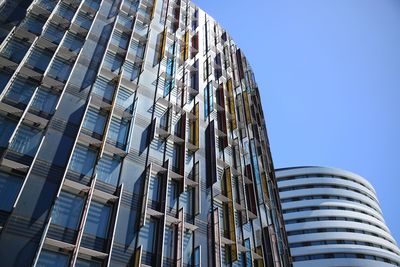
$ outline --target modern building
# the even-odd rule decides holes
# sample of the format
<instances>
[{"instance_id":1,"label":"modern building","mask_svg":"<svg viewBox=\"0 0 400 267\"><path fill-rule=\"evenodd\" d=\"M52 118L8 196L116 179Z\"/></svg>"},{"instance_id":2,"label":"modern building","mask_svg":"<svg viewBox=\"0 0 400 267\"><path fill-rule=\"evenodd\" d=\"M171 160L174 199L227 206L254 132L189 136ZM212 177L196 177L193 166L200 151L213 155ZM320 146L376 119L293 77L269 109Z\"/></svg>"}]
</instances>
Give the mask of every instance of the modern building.
<instances>
[{"instance_id":1,"label":"modern building","mask_svg":"<svg viewBox=\"0 0 400 267\"><path fill-rule=\"evenodd\" d=\"M400 266L400 251L384 220L375 191L371 184L362 177L350 172L333 168L321 167L295 167L276 170L276 173L284 217L294 267L341 266L374 267L387 267Z\"/></svg>"},{"instance_id":2,"label":"modern building","mask_svg":"<svg viewBox=\"0 0 400 267\"><path fill-rule=\"evenodd\" d=\"M250 66L244 55L224 29L203 11L187 0L35 0L2 0L0 7L0 233L0 263L2 267L19 266L291 266L289 252L259 92Z\"/></svg>"}]
</instances>

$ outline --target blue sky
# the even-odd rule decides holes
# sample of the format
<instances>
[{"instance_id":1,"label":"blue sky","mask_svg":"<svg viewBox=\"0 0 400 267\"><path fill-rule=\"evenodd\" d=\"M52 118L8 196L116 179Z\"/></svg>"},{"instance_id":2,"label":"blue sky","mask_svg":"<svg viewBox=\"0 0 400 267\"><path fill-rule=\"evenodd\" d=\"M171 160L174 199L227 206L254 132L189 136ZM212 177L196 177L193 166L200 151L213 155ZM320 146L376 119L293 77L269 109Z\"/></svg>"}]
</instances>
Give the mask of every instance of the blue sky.
<instances>
[{"instance_id":1,"label":"blue sky","mask_svg":"<svg viewBox=\"0 0 400 267\"><path fill-rule=\"evenodd\" d=\"M400 242L400 59L400 1L396 0L278 0L194 0L194 2L220 22L247 56L254 70L261 93L275 166L279 167L303 165L317 165L337 167L357 173L368 179L375 187L388 225L397 241Z\"/></svg>"}]
</instances>

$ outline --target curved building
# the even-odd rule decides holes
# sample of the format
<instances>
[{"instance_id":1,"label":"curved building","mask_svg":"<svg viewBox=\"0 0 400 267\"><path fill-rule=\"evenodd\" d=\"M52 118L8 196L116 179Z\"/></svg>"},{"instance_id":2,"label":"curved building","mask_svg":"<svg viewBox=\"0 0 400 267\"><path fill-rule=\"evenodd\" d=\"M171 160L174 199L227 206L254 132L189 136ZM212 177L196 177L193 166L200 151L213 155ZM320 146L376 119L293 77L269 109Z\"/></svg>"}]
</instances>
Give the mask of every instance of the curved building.
<instances>
[{"instance_id":1,"label":"curved building","mask_svg":"<svg viewBox=\"0 0 400 267\"><path fill-rule=\"evenodd\" d=\"M206 13L187 0L2 0L0 6L0 266L116 266L290 266L287 241L258 88L251 67L242 52L224 29Z\"/></svg>"},{"instance_id":2,"label":"curved building","mask_svg":"<svg viewBox=\"0 0 400 267\"><path fill-rule=\"evenodd\" d=\"M333 168L321 167L295 167L291 168L276 169L276 173L285 222L294 267L332 266L387 267L400 266L400 251L384 220L375 191L371 184L362 177L350 172Z\"/></svg>"}]
</instances>

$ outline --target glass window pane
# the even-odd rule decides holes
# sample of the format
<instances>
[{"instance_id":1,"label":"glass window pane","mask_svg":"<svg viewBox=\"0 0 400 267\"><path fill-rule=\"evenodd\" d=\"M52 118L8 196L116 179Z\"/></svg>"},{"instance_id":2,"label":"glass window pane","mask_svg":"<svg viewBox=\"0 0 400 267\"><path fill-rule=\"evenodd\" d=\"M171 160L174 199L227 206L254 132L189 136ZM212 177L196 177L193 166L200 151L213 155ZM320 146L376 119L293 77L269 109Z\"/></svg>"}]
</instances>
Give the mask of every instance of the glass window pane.
<instances>
[{"instance_id":1,"label":"glass window pane","mask_svg":"<svg viewBox=\"0 0 400 267\"><path fill-rule=\"evenodd\" d=\"M72 69L72 63L63 59L56 57L55 58L52 62L51 66L48 72L48 75L58 80L63 82L67 81L68 78Z\"/></svg>"},{"instance_id":2,"label":"glass window pane","mask_svg":"<svg viewBox=\"0 0 400 267\"><path fill-rule=\"evenodd\" d=\"M29 46L28 42L25 42L13 36L6 44L4 48L2 49L1 54L12 61L19 63L23 58L28 50Z\"/></svg>"},{"instance_id":3,"label":"glass window pane","mask_svg":"<svg viewBox=\"0 0 400 267\"><path fill-rule=\"evenodd\" d=\"M46 20L42 17L36 16L38 15L29 14L26 18L26 19L21 22L20 26L21 26L28 30L28 31L38 35L41 33L42 29L43 26Z\"/></svg>"},{"instance_id":4,"label":"glass window pane","mask_svg":"<svg viewBox=\"0 0 400 267\"><path fill-rule=\"evenodd\" d=\"M61 40L64 34L65 30L51 23L50 22L44 31L43 36L50 41L58 44Z\"/></svg>"},{"instance_id":5,"label":"glass window pane","mask_svg":"<svg viewBox=\"0 0 400 267\"><path fill-rule=\"evenodd\" d=\"M108 141L112 141L110 143L114 144L118 147L122 149L125 149L126 142L126 138L128 133L128 128L129 126L128 121L120 119L114 118L112 118L110 125L108 136Z\"/></svg>"},{"instance_id":6,"label":"glass window pane","mask_svg":"<svg viewBox=\"0 0 400 267\"><path fill-rule=\"evenodd\" d=\"M66 267L68 266L69 257L68 255L55 252L47 250L42 250L41 252L36 266L41 267L61 267L65 266Z\"/></svg>"},{"instance_id":7,"label":"glass window pane","mask_svg":"<svg viewBox=\"0 0 400 267\"><path fill-rule=\"evenodd\" d=\"M91 261L83 259L78 258L76 262L75 267L101 267L101 262L95 261Z\"/></svg>"},{"instance_id":8,"label":"glass window pane","mask_svg":"<svg viewBox=\"0 0 400 267\"><path fill-rule=\"evenodd\" d=\"M48 90L43 88L39 88L35 95L35 96L31 105L31 108L36 111L40 113L49 114L53 114L58 99L58 95Z\"/></svg>"},{"instance_id":9,"label":"glass window pane","mask_svg":"<svg viewBox=\"0 0 400 267\"><path fill-rule=\"evenodd\" d=\"M16 105L21 108L25 107L27 105L31 98L33 93L37 86L37 84L29 81L25 79L18 77L12 82L12 83L10 87L5 96L5 101L10 104L15 105Z\"/></svg>"},{"instance_id":10,"label":"glass window pane","mask_svg":"<svg viewBox=\"0 0 400 267\"><path fill-rule=\"evenodd\" d=\"M10 146L10 150L33 157L35 154L42 138L42 132L24 125L21 125L17 131L15 136Z\"/></svg>"},{"instance_id":11,"label":"glass window pane","mask_svg":"<svg viewBox=\"0 0 400 267\"><path fill-rule=\"evenodd\" d=\"M27 60L27 64L33 68L40 71L44 72L46 69L51 59L53 54L47 50L37 47L35 47L32 52L29 56Z\"/></svg>"},{"instance_id":12,"label":"glass window pane","mask_svg":"<svg viewBox=\"0 0 400 267\"><path fill-rule=\"evenodd\" d=\"M72 156L71 161L69 167L70 170L74 171L86 176L92 176L93 172L93 170L97 155L96 151L80 145L77 145Z\"/></svg>"},{"instance_id":13,"label":"glass window pane","mask_svg":"<svg viewBox=\"0 0 400 267\"><path fill-rule=\"evenodd\" d=\"M98 179L105 182L116 186L118 184L118 180L120 171L120 159L115 158L105 155L104 155L98 163L96 168L97 178Z\"/></svg>"},{"instance_id":14,"label":"glass window pane","mask_svg":"<svg viewBox=\"0 0 400 267\"><path fill-rule=\"evenodd\" d=\"M93 87L93 92L107 102L111 103L113 96L115 84L101 77L99 77L96 81Z\"/></svg>"},{"instance_id":15,"label":"glass window pane","mask_svg":"<svg viewBox=\"0 0 400 267\"><path fill-rule=\"evenodd\" d=\"M61 2L61 3L58 7L57 11L55 12L57 13L61 16L70 21L71 21L73 17L75 12L74 12L73 8L65 3Z\"/></svg>"},{"instance_id":16,"label":"glass window pane","mask_svg":"<svg viewBox=\"0 0 400 267\"><path fill-rule=\"evenodd\" d=\"M132 112L133 110L135 93L130 90L126 88L123 87L122 86L118 92L117 100L116 104L121 107L126 111L128 112Z\"/></svg>"},{"instance_id":17,"label":"glass window pane","mask_svg":"<svg viewBox=\"0 0 400 267\"><path fill-rule=\"evenodd\" d=\"M103 134L104 128L106 121L106 114L101 113L99 110L96 110L92 108L90 108L87 113L85 117L85 119L83 123L83 128L89 131L90 136L94 133L97 135L93 136L100 139Z\"/></svg>"},{"instance_id":18,"label":"glass window pane","mask_svg":"<svg viewBox=\"0 0 400 267\"><path fill-rule=\"evenodd\" d=\"M3 147L7 147L9 138L10 138L17 124L17 122L3 117L0 117L0 147L5 148Z\"/></svg>"},{"instance_id":19,"label":"glass window pane","mask_svg":"<svg viewBox=\"0 0 400 267\"><path fill-rule=\"evenodd\" d=\"M0 210L9 212L12 208L22 185L22 178L4 172L0 172Z\"/></svg>"},{"instance_id":20,"label":"glass window pane","mask_svg":"<svg viewBox=\"0 0 400 267\"><path fill-rule=\"evenodd\" d=\"M84 203L84 199L83 197L66 192L62 191L60 195L55 204L54 208L52 212L52 224L63 226L66 228L77 230L81 216L82 210Z\"/></svg>"},{"instance_id":21,"label":"glass window pane","mask_svg":"<svg viewBox=\"0 0 400 267\"><path fill-rule=\"evenodd\" d=\"M107 235L109 223L111 211L111 206L101 203L93 201L92 201L90 205L88 216L85 226L84 232L98 237L105 238L107 237Z\"/></svg>"},{"instance_id":22,"label":"glass window pane","mask_svg":"<svg viewBox=\"0 0 400 267\"><path fill-rule=\"evenodd\" d=\"M70 50L70 51L79 52L85 40L75 34L71 33L72 32L67 32L66 36L63 43L63 46Z\"/></svg>"}]
</instances>

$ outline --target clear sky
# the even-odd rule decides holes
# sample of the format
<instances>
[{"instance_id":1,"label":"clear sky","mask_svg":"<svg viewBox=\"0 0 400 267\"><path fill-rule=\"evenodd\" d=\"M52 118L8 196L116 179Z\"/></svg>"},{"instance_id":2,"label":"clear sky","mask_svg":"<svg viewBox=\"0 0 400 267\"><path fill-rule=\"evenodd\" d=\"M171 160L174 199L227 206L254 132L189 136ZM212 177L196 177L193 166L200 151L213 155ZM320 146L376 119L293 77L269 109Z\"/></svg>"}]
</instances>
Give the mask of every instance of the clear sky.
<instances>
[{"instance_id":1,"label":"clear sky","mask_svg":"<svg viewBox=\"0 0 400 267\"><path fill-rule=\"evenodd\" d=\"M377 191L385 219L397 241L400 242L400 0L247 0L193 0L196 4L216 19L231 35L239 47L241 47L252 65L261 93L275 167L306 165L317 165L337 167L357 173L370 181Z\"/></svg>"}]
</instances>

